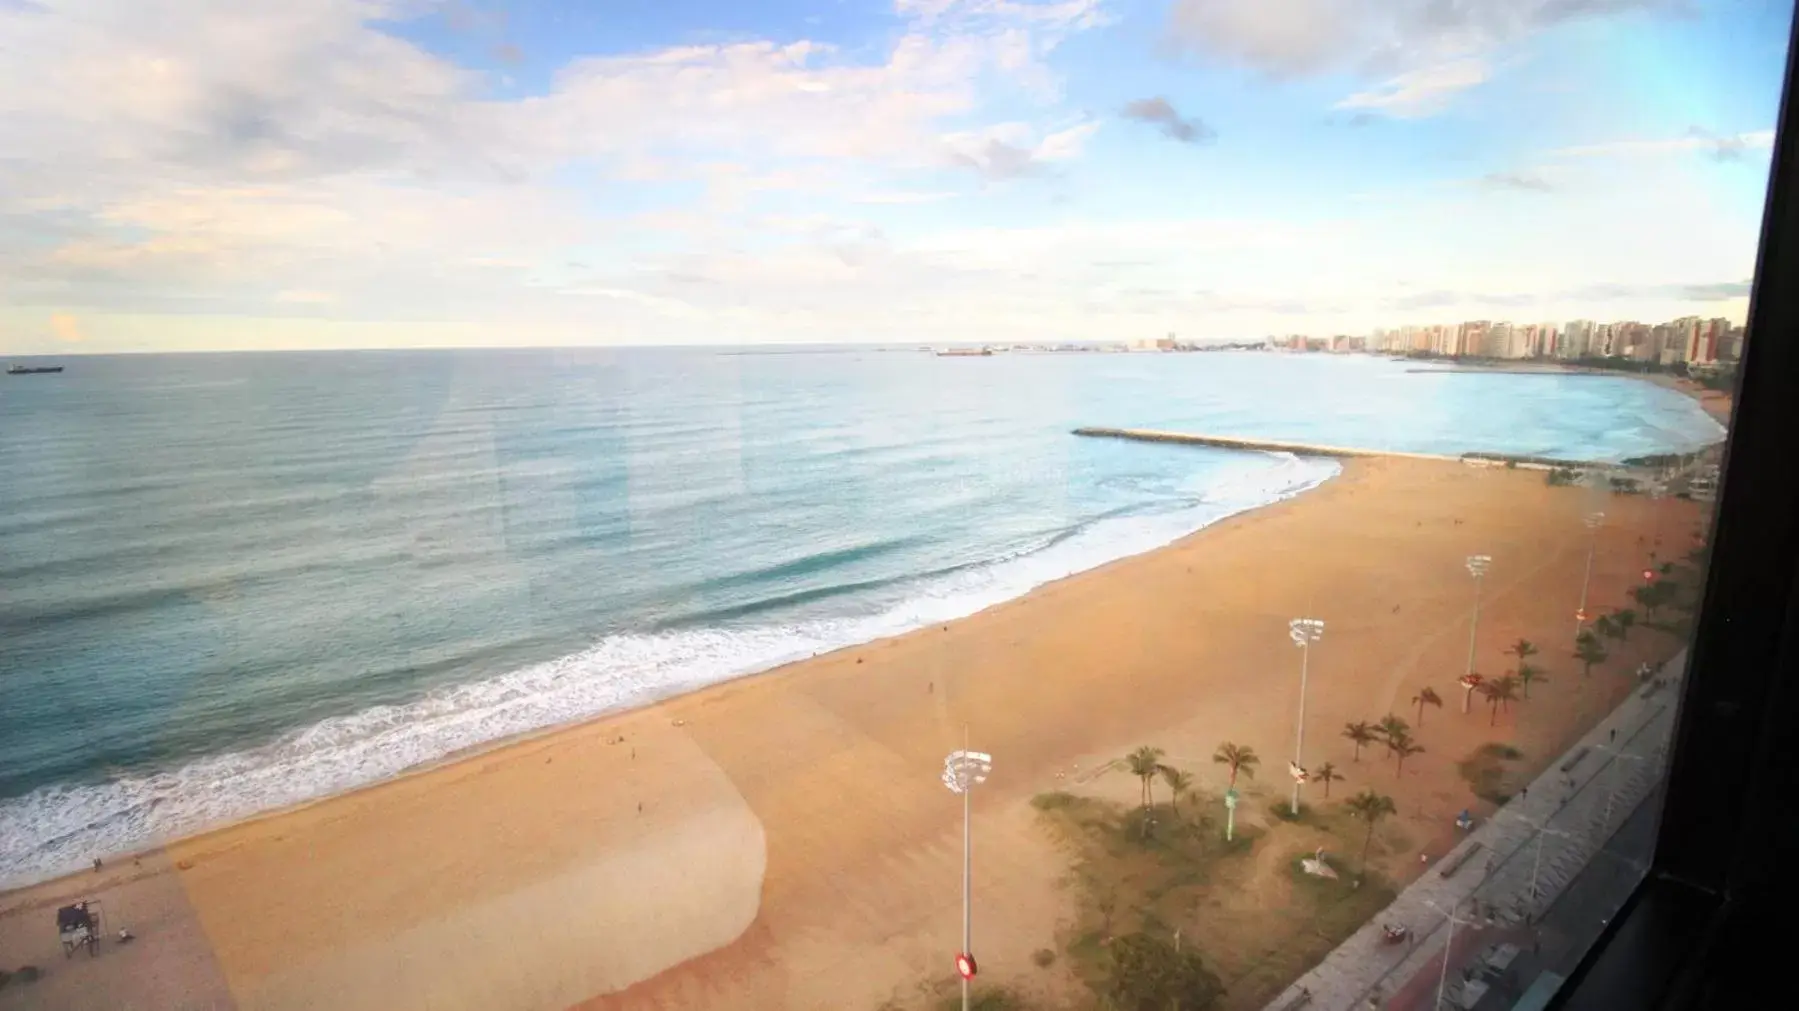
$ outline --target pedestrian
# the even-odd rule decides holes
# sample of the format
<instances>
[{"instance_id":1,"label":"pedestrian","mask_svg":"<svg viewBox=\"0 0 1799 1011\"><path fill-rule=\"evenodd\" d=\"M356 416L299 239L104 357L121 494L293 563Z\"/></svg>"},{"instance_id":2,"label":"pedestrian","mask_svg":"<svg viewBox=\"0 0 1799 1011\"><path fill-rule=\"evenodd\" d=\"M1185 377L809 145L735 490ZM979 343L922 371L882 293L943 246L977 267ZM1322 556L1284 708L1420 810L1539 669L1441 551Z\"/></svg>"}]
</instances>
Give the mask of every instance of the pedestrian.
<instances>
[{"instance_id":1,"label":"pedestrian","mask_svg":"<svg viewBox=\"0 0 1799 1011\"><path fill-rule=\"evenodd\" d=\"M1527 800L1528 796L1528 787L1523 787L1520 792L1520 796L1521 800Z\"/></svg>"},{"instance_id":2,"label":"pedestrian","mask_svg":"<svg viewBox=\"0 0 1799 1011\"><path fill-rule=\"evenodd\" d=\"M1609 732L1609 740L1614 743L1616 738L1616 729L1614 726Z\"/></svg>"},{"instance_id":3,"label":"pedestrian","mask_svg":"<svg viewBox=\"0 0 1799 1011\"><path fill-rule=\"evenodd\" d=\"M640 815L643 810L643 805L641 801L637 805L637 810Z\"/></svg>"},{"instance_id":4,"label":"pedestrian","mask_svg":"<svg viewBox=\"0 0 1799 1011\"><path fill-rule=\"evenodd\" d=\"M634 760L635 758L635 751L634 747L631 751L631 759Z\"/></svg>"}]
</instances>

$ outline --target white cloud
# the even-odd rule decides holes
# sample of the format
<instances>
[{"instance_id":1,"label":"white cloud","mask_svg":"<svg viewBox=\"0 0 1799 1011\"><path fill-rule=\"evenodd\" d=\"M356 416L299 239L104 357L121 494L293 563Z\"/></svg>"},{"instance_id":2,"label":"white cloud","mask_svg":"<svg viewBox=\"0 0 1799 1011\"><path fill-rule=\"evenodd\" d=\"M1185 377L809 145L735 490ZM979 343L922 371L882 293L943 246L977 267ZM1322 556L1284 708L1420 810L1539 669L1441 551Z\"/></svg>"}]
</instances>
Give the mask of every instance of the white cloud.
<instances>
[{"instance_id":1,"label":"white cloud","mask_svg":"<svg viewBox=\"0 0 1799 1011\"><path fill-rule=\"evenodd\" d=\"M311 305L322 305L337 302L337 297L334 293L317 291L293 289L279 291L274 298L276 302L286 304Z\"/></svg>"},{"instance_id":2,"label":"white cloud","mask_svg":"<svg viewBox=\"0 0 1799 1011\"><path fill-rule=\"evenodd\" d=\"M1165 30L1166 41L1174 50L1224 59L1279 78L1342 71L1386 81L1383 85L1351 96L1342 106L1403 115L1422 115L1441 108L1452 94L1486 80L1473 72L1486 56L1546 29L1582 18L1633 12L1680 9L1683 0L1174 0Z\"/></svg>"},{"instance_id":3,"label":"white cloud","mask_svg":"<svg viewBox=\"0 0 1799 1011\"><path fill-rule=\"evenodd\" d=\"M1682 136L1670 138L1628 139L1562 148L1551 152L1552 156L1573 158L1630 157L1649 157L1686 153L1705 153L1717 158L1728 159L1750 150L1771 150L1774 134L1772 129L1719 136L1695 129Z\"/></svg>"},{"instance_id":4,"label":"white cloud","mask_svg":"<svg viewBox=\"0 0 1799 1011\"><path fill-rule=\"evenodd\" d=\"M1490 77L1490 68L1484 60L1470 57L1400 74L1368 90L1352 94L1336 104L1337 109L1376 111L1398 118L1414 118L1439 113L1456 94L1485 82Z\"/></svg>"},{"instance_id":5,"label":"white cloud","mask_svg":"<svg viewBox=\"0 0 1799 1011\"><path fill-rule=\"evenodd\" d=\"M1010 179L1043 171L1054 163L1068 161L1078 157L1100 124L1096 122L1085 122L1038 137L1029 125L1010 121L977 131L946 134L939 138L949 165L972 169L989 180Z\"/></svg>"},{"instance_id":6,"label":"white cloud","mask_svg":"<svg viewBox=\"0 0 1799 1011\"><path fill-rule=\"evenodd\" d=\"M229 0L46 0L42 5L0 5L0 133L9 145L0 165L0 225L0 298L18 304L88 304L100 310L251 312L303 306L314 313L378 318L519 312L592 319L598 303L629 302L637 313L682 313L680 300L621 296L635 287L541 283L519 298L518 285L564 274L563 261L630 258L635 243L760 241L749 226L766 193L835 197L849 204L933 200L953 137L1019 136L1024 165L1075 158L1091 128L1050 107L1045 127L1018 118L1055 95L1046 55L1070 34L1103 22L1098 0L898 4L905 28L880 52L844 51L811 41L690 45L576 59L560 68L546 94L499 100L489 81L378 27L431 6L433 0L293 0L277 5ZM705 188L700 201L650 212L592 207L608 179L651 186L693 179ZM984 174L1006 174L1005 148L964 151ZM1009 117L995 124L985 105L1010 95Z\"/></svg>"},{"instance_id":7,"label":"white cloud","mask_svg":"<svg viewBox=\"0 0 1799 1011\"><path fill-rule=\"evenodd\" d=\"M1095 145L1101 121L1059 97L1050 56L1071 35L1105 19L1092 0L900 0L901 28L876 50L750 40L589 56L567 63L537 96L501 100L486 79L374 28L369 17L397 6L357 0L293 0L277 5L204 0L54 0L41 10L0 4L0 138L0 323L0 335L42 334L50 311L79 319L84 349L279 345L530 343L1122 336L1140 332L1240 336L1321 324L1341 328L1391 323L1395 292L1440 291L1508 298L1623 281L1642 291L1744 276L1753 253L1753 216L1668 200L1670 180L1636 170L1557 220L1557 202L1466 185L1434 198L1296 225L1279 206L1258 217L1185 216L1176 189L1212 184L1189 176L1167 192L1167 212L1083 223L1077 207L1052 207L1028 227L975 227L988 208L1040 195L1043 175L1071 188L1102 182L1064 169ZM1391 47L1352 24L1336 53L1326 31L1367 6L1344 0L1254 4L1180 6L1217 14L1205 44L1277 73L1336 66L1385 81L1345 100L1345 107L1416 116L1477 81L1511 30L1425 32L1414 0L1396 0ZM1674 139L1679 150L1722 152L1767 141L1694 135ZM1577 154L1565 152L1549 168L1578 183ZM1004 200L981 188L1010 179Z\"/></svg>"}]
</instances>

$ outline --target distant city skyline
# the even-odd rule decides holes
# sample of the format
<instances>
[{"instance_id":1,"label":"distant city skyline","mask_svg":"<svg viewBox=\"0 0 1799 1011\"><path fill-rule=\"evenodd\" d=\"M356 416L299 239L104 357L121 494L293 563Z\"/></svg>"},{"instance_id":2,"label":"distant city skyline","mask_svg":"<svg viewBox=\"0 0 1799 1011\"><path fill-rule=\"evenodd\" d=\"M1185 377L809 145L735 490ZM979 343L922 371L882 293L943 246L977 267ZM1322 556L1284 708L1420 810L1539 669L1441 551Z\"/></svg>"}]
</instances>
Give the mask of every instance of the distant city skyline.
<instances>
[{"instance_id":1,"label":"distant city skyline","mask_svg":"<svg viewBox=\"0 0 1799 1011\"><path fill-rule=\"evenodd\" d=\"M1451 324L1405 325L1394 328L1378 328L1368 334L1317 336L1295 334L1268 338L1271 346L1310 350L1344 350L1521 360L1535 358L1620 358L1663 365L1717 365L1740 361L1745 327L1727 317L1685 316L1655 324L1631 320L1598 321L1582 318L1559 323L1500 320L1474 320Z\"/></svg>"},{"instance_id":2,"label":"distant city skyline","mask_svg":"<svg viewBox=\"0 0 1799 1011\"><path fill-rule=\"evenodd\" d=\"M1152 339L1171 330L1201 341L1373 329L1394 318L1741 318L1753 272L1791 0L1112 0L796 0L605 7L543 0L0 0L0 293L0 355L378 347L991 342Z\"/></svg>"}]
</instances>

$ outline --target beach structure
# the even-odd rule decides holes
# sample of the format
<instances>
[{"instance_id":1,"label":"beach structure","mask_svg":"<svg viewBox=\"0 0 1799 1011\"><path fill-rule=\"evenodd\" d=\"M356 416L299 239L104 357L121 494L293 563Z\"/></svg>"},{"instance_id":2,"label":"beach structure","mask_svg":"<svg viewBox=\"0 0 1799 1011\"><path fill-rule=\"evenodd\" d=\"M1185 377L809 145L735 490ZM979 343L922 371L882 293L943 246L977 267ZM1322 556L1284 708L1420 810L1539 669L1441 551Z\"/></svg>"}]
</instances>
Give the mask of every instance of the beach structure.
<instances>
[{"instance_id":1,"label":"beach structure","mask_svg":"<svg viewBox=\"0 0 1799 1011\"><path fill-rule=\"evenodd\" d=\"M98 901L82 901L74 904L61 907L57 910L56 919L59 937L65 958L71 957L77 948L85 947L91 957L97 955L101 931L101 915Z\"/></svg>"}]
</instances>

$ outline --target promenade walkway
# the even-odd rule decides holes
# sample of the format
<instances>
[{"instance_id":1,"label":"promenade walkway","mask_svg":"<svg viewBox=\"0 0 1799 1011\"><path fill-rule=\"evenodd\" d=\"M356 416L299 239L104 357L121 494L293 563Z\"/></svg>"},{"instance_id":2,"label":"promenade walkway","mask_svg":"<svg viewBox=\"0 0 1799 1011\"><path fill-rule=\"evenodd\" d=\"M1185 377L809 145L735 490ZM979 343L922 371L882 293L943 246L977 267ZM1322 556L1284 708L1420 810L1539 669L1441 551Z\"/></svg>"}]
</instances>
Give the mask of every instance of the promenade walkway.
<instances>
[{"instance_id":1,"label":"promenade walkway","mask_svg":"<svg viewBox=\"0 0 1799 1011\"><path fill-rule=\"evenodd\" d=\"M1445 1006L1462 1007L1464 985L1457 968L1470 953L1498 941L1518 940L1659 784L1687 661L1684 651L1666 663L1656 679L1639 687L1566 753L1405 890L1395 900L1268 1005L1268 1011L1346 1011L1368 1009L1401 1011L1416 1002L1427 970L1432 1007L1438 979L1443 979ZM1390 922L1410 928L1413 941L1400 947L1382 944L1381 929ZM1440 975L1452 932L1448 976Z\"/></svg>"}]
</instances>

